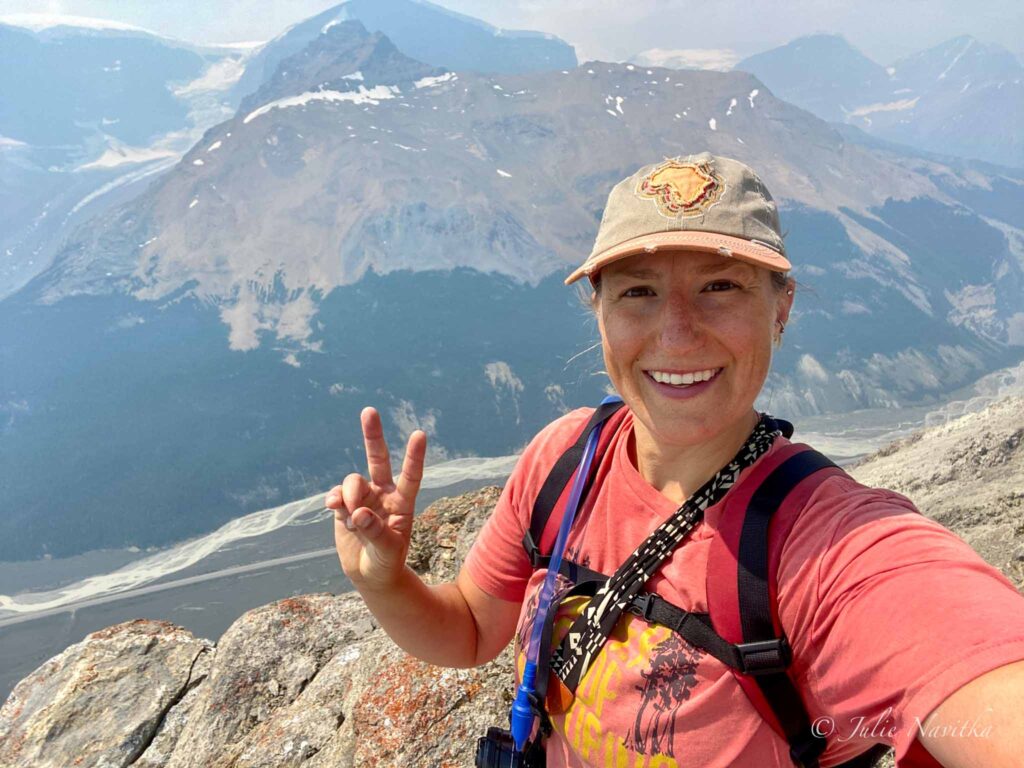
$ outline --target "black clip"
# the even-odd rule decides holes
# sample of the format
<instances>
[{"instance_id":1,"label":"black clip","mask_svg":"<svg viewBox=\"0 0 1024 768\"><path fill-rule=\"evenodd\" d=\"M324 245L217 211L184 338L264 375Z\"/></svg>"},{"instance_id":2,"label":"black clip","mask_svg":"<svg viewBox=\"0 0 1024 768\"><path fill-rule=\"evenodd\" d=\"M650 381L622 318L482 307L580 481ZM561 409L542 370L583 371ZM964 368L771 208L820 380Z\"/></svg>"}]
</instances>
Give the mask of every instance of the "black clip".
<instances>
[{"instance_id":1,"label":"black clip","mask_svg":"<svg viewBox=\"0 0 1024 768\"><path fill-rule=\"evenodd\" d=\"M634 597L627 607L628 611L642 618L649 623L653 623L653 614L658 596L652 593L645 592Z\"/></svg>"},{"instance_id":2,"label":"black clip","mask_svg":"<svg viewBox=\"0 0 1024 768\"><path fill-rule=\"evenodd\" d=\"M540 731L544 738L550 737L553 731L553 726L547 713L545 704L538 693L534 691L528 695L533 713L539 718L540 724Z\"/></svg>"},{"instance_id":3,"label":"black clip","mask_svg":"<svg viewBox=\"0 0 1024 768\"><path fill-rule=\"evenodd\" d=\"M524 535L522 541L524 548L529 555L531 566L535 571L543 565L543 558L538 547L534 541L530 531L528 529Z\"/></svg>"},{"instance_id":4,"label":"black clip","mask_svg":"<svg viewBox=\"0 0 1024 768\"><path fill-rule=\"evenodd\" d=\"M741 673L755 676L784 673L792 659L791 649L785 637L769 640L735 644L734 647L737 651L739 664L738 668Z\"/></svg>"}]
</instances>

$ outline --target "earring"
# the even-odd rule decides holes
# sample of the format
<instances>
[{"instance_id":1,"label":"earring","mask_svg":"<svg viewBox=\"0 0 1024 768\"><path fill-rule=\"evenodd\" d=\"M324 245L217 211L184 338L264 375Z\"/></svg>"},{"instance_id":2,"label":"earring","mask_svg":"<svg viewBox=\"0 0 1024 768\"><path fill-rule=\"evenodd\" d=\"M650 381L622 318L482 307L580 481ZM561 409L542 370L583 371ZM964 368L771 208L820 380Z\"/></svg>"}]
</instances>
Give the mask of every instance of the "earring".
<instances>
[{"instance_id":1,"label":"earring","mask_svg":"<svg viewBox=\"0 0 1024 768\"><path fill-rule=\"evenodd\" d=\"M784 333L785 329L785 324L780 319L778 322L780 329L779 334L780 336Z\"/></svg>"}]
</instances>

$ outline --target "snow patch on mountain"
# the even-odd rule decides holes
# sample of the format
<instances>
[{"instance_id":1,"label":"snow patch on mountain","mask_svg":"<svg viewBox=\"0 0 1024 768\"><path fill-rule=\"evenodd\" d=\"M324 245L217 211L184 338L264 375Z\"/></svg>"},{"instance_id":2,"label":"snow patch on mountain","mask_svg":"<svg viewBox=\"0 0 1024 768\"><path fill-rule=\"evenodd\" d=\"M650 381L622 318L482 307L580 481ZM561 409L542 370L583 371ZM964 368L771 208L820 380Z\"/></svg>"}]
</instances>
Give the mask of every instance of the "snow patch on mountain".
<instances>
[{"instance_id":1,"label":"snow patch on mountain","mask_svg":"<svg viewBox=\"0 0 1024 768\"><path fill-rule=\"evenodd\" d=\"M108 149L97 159L77 167L76 171L83 171L99 169L108 169L130 164L141 164L172 157L177 158L180 154L167 149L134 147L119 145Z\"/></svg>"},{"instance_id":2,"label":"snow patch on mountain","mask_svg":"<svg viewBox=\"0 0 1024 768\"><path fill-rule=\"evenodd\" d=\"M172 90L175 96L186 99L200 95L225 91L231 88L241 77L245 70L247 60L247 56L227 56L210 65L201 76Z\"/></svg>"},{"instance_id":3,"label":"snow patch on mountain","mask_svg":"<svg viewBox=\"0 0 1024 768\"><path fill-rule=\"evenodd\" d=\"M878 112L902 111L904 110L913 109L919 101L920 97L915 97L912 99L905 99L892 102L882 103L876 103L859 107L847 113L850 117L861 117Z\"/></svg>"},{"instance_id":4,"label":"snow patch on mountain","mask_svg":"<svg viewBox=\"0 0 1024 768\"><path fill-rule=\"evenodd\" d=\"M175 154L164 159L164 160L147 165L140 169L120 176L94 190L77 202L69 211L69 216L78 212L87 205L113 190L135 183L153 175L158 174L170 168L178 162L178 156Z\"/></svg>"},{"instance_id":5,"label":"snow patch on mountain","mask_svg":"<svg viewBox=\"0 0 1024 768\"><path fill-rule=\"evenodd\" d=\"M441 75L435 76L430 76L419 79L414 82L414 88L419 89L437 87L445 83L457 81L458 77L455 72L446 72Z\"/></svg>"},{"instance_id":6,"label":"snow patch on mountain","mask_svg":"<svg viewBox=\"0 0 1024 768\"><path fill-rule=\"evenodd\" d=\"M357 105L364 104L379 105L380 101L400 97L401 91L397 86L389 85L379 85L369 89L360 84L358 90L353 92L343 92L331 90L309 91L296 96L279 99L264 105L251 112L242 120L246 125L256 118L266 114L275 109L283 109L298 106L304 106L313 102L350 102Z\"/></svg>"},{"instance_id":7,"label":"snow patch on mountain","mask_svg":"<svg viewBox=\"0 0 1024 768\"><path fill-rule=\"evenodd\" d=\"M973 45L976 41L972 38L967 38L965 46L955 56L952 61L941 74L936 78L939 80L945 79L947 75L959 61L962 57Z\"/></svg>"},{"instance_id":8,"label":"snow patch on mountain","mask_svg":"<svg viewBox=\"0 0 1024 768\"><path fill-rule=\"evenodd\" d=\"M653 48L641 52L632 57L632 61L641 65L675 69L694 69L720 71L725 72L731 70L740 59L734 50L721 48L715 49L692 48L688 49L669 49Z\"/></svg>"}]
</instances>

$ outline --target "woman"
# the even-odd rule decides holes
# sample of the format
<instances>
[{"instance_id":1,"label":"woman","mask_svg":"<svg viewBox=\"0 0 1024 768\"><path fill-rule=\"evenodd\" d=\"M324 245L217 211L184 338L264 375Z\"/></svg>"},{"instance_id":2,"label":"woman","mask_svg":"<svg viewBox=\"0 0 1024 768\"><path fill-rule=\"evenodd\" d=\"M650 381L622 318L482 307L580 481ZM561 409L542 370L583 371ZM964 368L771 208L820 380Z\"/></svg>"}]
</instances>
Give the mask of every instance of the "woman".
<instances>
[{"instance_id":1,"label":"woman","mask_svg":"<svg viewBox=\"0 0 1024 768\"><path fill-rule=\"evenodd\" d=\"M565 282L589 277L608 376L627 406L613 425L591 489L569 536L567 555L594 571L612 575L658 526L684 511L696 522L644 587L688 611L707 611L706 573L710 548L736 494L750 493L751 478L789 444L776 422L753 407L789 317L795 293L773 200L754 172L740 162L703 153L646 166L614 187L609 197L592 255ZM920 515L908 500L892 492L865 488L843 474L825 479L802 505L781 550L777 576L777 617L792 647L791 677L815 726L828 741L820 766L836 766L877 743L894 744L900 766L1017 766L1024 742L1011 714L1024 695L1024 602L1011 584L954 535ZM577 409L547 426L527 447L456 582L428 587L404 564L426 446L425 433L411 434L400 477L394 481L378 415L368 407L362 415L370 478L352 474L329 493L341 566L396 644L432 664L465 667L486 663L529 626L543 570L534 571L521 543L538 493L553 464L582 430L593 409ZM788 745L751 704L726 666L664 627L624 611L570 696L548 696L555 731L546 741L547 766L793 766ZM552 647L557 647L588 601L577 596L561 602Z\"/></svg>"}]
</instances>

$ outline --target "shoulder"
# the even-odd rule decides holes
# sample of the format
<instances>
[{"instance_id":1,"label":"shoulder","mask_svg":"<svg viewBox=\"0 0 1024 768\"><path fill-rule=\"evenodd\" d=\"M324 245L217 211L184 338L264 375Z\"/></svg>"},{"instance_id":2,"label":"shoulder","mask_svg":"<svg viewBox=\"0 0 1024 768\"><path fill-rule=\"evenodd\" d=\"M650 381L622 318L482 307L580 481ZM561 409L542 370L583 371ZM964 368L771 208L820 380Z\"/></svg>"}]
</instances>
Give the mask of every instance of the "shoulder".
<instances>
[{"instance_id":1,"label":"shoulder","mask_svg":"<svg viewBox=\"0 0 1024 768\"><path fill-rule=\"evenodd\" d=\"M957 535L921 512L911 499L892 490L867 486L843 471L828 477L819 484L797 515L782 547L779 576L781 582L795 579L813 590L814 602L823 603L831 596L856 594L882 582L900 580L909 585L920 588L919 577L945 569L962 567L990 570L978 554Z\"/></svg>"},{"instance_id":2,"label":"shoulder","mask_svg":"<svg viewBox=\"0 0 1024 768\"><path fill-rule=\"evenodd\" d=\"M910 499L899 493L883 488L874 488L861 483L844 470L830 474L819 482L800 509L793 510L792 525L783 550L784 558L787 551L804 559L811 557L850 557L868 554L877 541L891 535L913 530L925 530L952 535L938 524L925 517Z\"/></svg>"},{"instance_id":3,"label":"shoulder","mask_svg":"<svg viewBox=\"0 0 1024 768\"><path fill-rule=\"evenodd\" d=\"M569 412L549 423L536 434L523 451L513 473L516 484L522 487L539 489L551 468L561 455L573 444L595 409L588 407L582 407Z\"/></svg>"}]
</instances>

